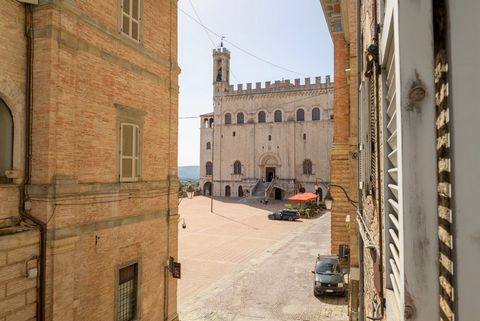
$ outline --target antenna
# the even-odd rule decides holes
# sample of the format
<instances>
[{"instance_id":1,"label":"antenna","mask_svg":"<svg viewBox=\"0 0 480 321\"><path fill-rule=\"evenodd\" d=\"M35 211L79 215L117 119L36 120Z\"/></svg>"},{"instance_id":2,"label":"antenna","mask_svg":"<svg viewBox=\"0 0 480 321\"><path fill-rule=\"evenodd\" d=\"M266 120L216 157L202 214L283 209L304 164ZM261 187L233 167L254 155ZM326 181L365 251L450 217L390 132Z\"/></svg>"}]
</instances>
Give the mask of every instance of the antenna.
<instances>
[{"instance_id":1,"label":"antenna","mask_svg":"<svg viewBox=\"0 0 480 321\"><path fill-rule=\"evenodd\" d=\"M223 48L224 44L223 46L223 41L226 37L222 35L221 38L220 48Z\"/></svg>"}]
</instances>

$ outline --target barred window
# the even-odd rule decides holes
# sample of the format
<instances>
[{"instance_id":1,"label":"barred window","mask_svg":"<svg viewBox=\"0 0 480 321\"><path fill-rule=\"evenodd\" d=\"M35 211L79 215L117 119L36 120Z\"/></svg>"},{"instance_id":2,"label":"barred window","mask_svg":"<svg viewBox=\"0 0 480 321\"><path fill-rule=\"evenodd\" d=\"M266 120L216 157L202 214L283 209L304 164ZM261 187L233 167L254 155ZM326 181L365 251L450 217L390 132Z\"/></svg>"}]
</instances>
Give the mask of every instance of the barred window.
<instances>
[{"instance_id":1,"label":"barred window","mask_svg":"<svg viewBox=\"0 0 480 321\"><path fill-rule=\"evenodd\" d=\"M242 173L242 166L240 161L235 161L234 164L234 174L237 174L238 175Z\"/></svg>"},{"instance_id":2,"label":"barred window","mask_svg":"<svg viewBox=\"0 0 480 321\"><path fill-rule=\"evenodd\" d=\"M211 162L207 162L205 166L206 168L206 175L213 175L213 163Z\"/></svg>"},{"instance_id":3,"label":"barred window","mask_svg":"<svg viewBox=\"0 0 480 321\"><path fill-rule=\"evenodd\" d=\"M305 159L303 163L303 174L307 175L311 175L313 171L312 170L313 165L312 164L311 160L307 159Z\"/></svg>"},{"instance_id":4,"label":"barred window","mask_svg":"<svg viewBox=\"0 0 480 321\"><path fill-rule=\"evenodd\" d=\"M303 109L298 109L296 115L296 120L299 121L304 121L305 119L305 113Z\"/></svg>"},{"instance_id":5,"label":"barred window","mask_svg":"<svg viewBox=\"0 0 480 321\"><path fill-rule=\"evenodd\" d=\"M121 13L120 22L120 29L121 33L138 42L140 42L141 36L140 38L141 30L142 0L120 0Z\"/></svg>"},{"instance_id":6,"label":"barred window","mask_svg":"<svg viewBox=\"0 0 480 321\"><path fill-rule=\"evenodd\" d=\"M282 122L282 111L278 110L276 112L275 110L274 117L274 122Z\"/></svg>"},{"instance_id":7,"label":"barred window","mask_svg":"<svg viewBox=\"0 0 480 321\"><path fill-rule=\"evenodd\" d=\"M260 111L258 115L258 122L261 123L265 123L266 121L266 113L264 111Z\"/></svg>"},{"instance_id":8,"label":"barred window","mask_svg":"<svg viewBox=\"0 0 480 321\"><path fill-rule=\"evenodd\" d=\"M312 120L320 120L321 118L320 113L320 109L316 107L314 109L313 107L312 114Z\"/></svg>"},{"instance_id":9,"label":"barred window","mask_svg":"<svg viewBox=\"0 0 480 321\"><path fill-rule=\"evenodd\" d=\"M237 124L243 124L244 122L244 114L241 112L237 114Z\"/></svg>"},{"instance_id":10,"label":"barred window","mask_svg":"<svg viewBox=\"0 0 480 321\"><path fill-rule=\"evenodd\" d=\"M117 290L118 290L117 321L129 321L137 319L138 315L138 299L137 301L138 293L138 263L119 269L118 285Z\"/></svg>"},{"instance_id":11,"label":"barred window","mask_svg":"<svg viewBox=\"0 0 480 321\"><path fill-rule=\"evenodd\" d=\"M230 113L226 113L225 116L225 124L231 124L232 120L231 114Z\"/></svg>"}]
</instances>

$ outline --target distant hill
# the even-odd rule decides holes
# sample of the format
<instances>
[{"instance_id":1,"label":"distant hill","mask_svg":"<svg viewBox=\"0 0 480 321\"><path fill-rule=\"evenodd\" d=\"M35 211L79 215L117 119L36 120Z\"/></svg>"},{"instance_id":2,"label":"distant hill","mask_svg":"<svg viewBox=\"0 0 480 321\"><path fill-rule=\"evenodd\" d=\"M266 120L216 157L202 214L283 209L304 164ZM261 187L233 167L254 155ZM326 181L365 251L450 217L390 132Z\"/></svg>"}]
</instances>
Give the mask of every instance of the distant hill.
<instances>
[{"instance_id":1,"label":"distant hill","mask_svg":"<svg viewBox=\"0 0 480 321\"><path fill-rule=\"evenodd\" d=\"M198 166L179 166L178 169L178 175L180 180L195 180L195 181L199 180L200 176L200 167Z\"/></svg>"}]
</instances>

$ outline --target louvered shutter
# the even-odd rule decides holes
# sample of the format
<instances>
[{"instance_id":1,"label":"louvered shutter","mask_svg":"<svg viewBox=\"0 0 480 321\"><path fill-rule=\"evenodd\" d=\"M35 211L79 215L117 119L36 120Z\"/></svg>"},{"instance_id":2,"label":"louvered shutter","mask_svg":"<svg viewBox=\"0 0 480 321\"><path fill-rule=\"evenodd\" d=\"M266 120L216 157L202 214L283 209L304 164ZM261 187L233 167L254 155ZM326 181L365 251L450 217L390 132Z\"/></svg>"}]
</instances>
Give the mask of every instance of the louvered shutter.
<instances>
[{"instance_id":1,"label":"louvered shutter","mask_svg":"<svg viewBox=\"0 0 480 321\"><path fill-rule=\"evenodd\" d=\"M392 43L386 57L386 101L387 105L385 118L387 122L386 134L387 142L385 150L388 160L386 160L386 170L388 174L385 180L388 187L387 193L386 215L386 227L388 232L386 234L388 246L387 267L388 274L387 286L393 290L397 301L397 307L402 310L404 291L403 246L403 214L399 206L399 181L400 173L398 136L397 135L398 126L397 111L399 107L396 103L396 85L395 62L394 46Z\"/></svg>"}]
</instances>

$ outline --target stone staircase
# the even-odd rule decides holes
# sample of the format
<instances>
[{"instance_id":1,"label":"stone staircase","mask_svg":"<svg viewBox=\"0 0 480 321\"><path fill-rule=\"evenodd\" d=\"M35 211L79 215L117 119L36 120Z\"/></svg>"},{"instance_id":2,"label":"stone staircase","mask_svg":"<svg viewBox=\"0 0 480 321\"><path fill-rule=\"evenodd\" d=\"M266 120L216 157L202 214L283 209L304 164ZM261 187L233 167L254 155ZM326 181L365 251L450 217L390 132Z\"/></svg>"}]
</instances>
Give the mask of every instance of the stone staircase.
<instances>
[{"instance_id":1,"label":"stone staircase","mask_svg":"<svg viewBox=\"0 0 480 321\"><path fill-rule=\"evenodd\" d=\"M265 193L267 190L270 184L270 182L260 182L252 193L252 197L259 197L263 198L265 197Z\"/></svg>"}]
</instances>

